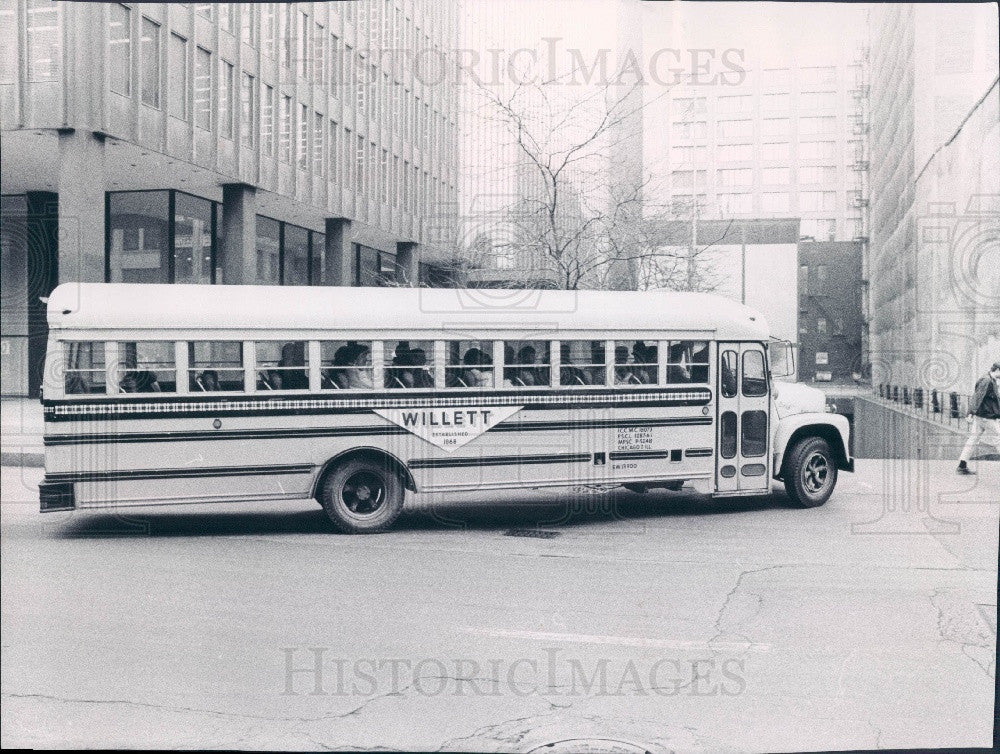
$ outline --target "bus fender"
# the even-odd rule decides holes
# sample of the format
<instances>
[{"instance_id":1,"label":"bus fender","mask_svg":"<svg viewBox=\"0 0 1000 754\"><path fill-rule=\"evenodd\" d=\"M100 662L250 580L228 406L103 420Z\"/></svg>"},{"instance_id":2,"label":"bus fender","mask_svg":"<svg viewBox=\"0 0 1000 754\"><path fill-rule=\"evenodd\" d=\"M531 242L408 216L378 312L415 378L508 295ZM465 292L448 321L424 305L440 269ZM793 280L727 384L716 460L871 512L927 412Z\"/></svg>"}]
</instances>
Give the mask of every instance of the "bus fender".
<instances>
[{"instance_id":1,"label":"bus fender","mask_svg":"<svg viewBox=\"0 0 1000 754\"><path fill-rule=\"evenodd\" d=\"M315 498L318 493L320 484L327 471L349 458L358 457L366 457L377 462L382 462L397 472L402 480L405 488L415 492L417 488L412 474L404 462L392 454L380 448L369 446L361 446L344 451L332 457L322 464L312 483L310 496Z\"/></svg>"},{"instance_id":2,"label":"bus fender","mask_svg":"<svg viewBox=\"0 0 1000 754\"><path fill-rule=\"evenodd\" d=\"M849 453L850 444L849 440L850 428L847 418L838 414L810 412L782 418L778 421L773 444L773 476L780 480L786 452L800 439L809 436L821 437L827 441L836 457L837 469L850 472L854 470L854 462Z\"/></svg>"}]
</instances>

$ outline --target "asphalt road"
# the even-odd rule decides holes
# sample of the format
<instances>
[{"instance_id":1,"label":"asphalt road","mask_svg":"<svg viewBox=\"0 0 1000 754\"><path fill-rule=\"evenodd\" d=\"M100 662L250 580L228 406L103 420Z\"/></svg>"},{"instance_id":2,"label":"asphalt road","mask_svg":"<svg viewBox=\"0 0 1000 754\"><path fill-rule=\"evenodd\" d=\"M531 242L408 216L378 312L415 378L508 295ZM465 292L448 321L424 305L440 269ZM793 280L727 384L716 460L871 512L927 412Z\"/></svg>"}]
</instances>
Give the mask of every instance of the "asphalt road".
<instances>
[{"instance_id":1,"label":"asphalt road","mask_svg":"<svg viewBox=\"0 0 1000 754\"><path fill-rule=\"evenodd\" d=\"M722 749L768 751L991 745L994 687L1000 463L981 464L979 477L958 478L949 462L861 461L823 509L792 510L782 494L766 500L719 501L689 493L520 492L501 495L411 496L396 531L368 538L333 535L315 503L198 506L39 515L35 495L40 469L2 469L2 742L3 746L156 747L528 751L557 741L578 752L586 740L599 751ZM552 538L505 535L512 528L556 532Z\"/></svg>"}]
</instances>

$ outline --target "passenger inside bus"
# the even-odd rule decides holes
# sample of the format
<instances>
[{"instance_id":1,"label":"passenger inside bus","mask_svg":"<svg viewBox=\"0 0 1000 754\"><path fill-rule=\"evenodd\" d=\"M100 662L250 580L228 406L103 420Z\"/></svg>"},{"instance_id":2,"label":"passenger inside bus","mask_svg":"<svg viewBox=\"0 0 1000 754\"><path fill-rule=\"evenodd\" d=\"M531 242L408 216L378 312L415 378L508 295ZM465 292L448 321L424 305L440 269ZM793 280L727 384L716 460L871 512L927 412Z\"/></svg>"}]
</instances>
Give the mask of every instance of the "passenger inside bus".
<instances>
[{"instance_id":1,"label":"passenger inside bus","mask_svg":"<svg viewBox=\"0 0 1000 754\"><path fill-rule=\"evenodd\" d=\"M458 386L475 387L488 387L492 385L492 359L481 349L473 347L467 350L463 358L463 364L466 368L457 376Z\"/></svg>"},{"instance_id":2,"label":"passenger inside bus","mask_svg":"<svg viewBox=\"0 0 1000 754\"><path fill-rule=\"evenodd\" d=\"M623 345L618 345L615 349L615 385L622 385L641 384L641 381L635 374L632 367L628 364L629 358L629 350L627 346Z\"/></svg>"},{"instance_id":3,"label":"passenger inside bus","mask_svg":"<svg viewBox=\"0 0 1000 754\"><path fill-rule=\"evenodd\" d=\"M196 376L192 388L205 392L214 392L220 390L218 374L215 370L208 369L203 371L200 375Z\"/></svg>"},{"instance_id":4,"label":"passenger inside bus","mask_svg":"<svg viewBox=\"0 0 1000 754\"><path fill-rule=\"evenodd\" d=\"M123 376L120 383L120 390L124 393L138 393L161 392L162 389L154 372L147 370L141 370L139 371L127 371Z\"/></svg>"},{"instance_id":5,"label":"passenger inside bus","mask_svg":"<svg viewBox=\"0 0 1000 754\"><path fill-rule=\"evenodd\" d=\"M294 390L308 389L309 385L308 375L305 369L291 369L287 367L304 367L306 362L305 357L305 342L301 341L288 342L282 346L281 359L278 365L283 368L281 378L283 389Z\"/></svg>"}]
</instances>

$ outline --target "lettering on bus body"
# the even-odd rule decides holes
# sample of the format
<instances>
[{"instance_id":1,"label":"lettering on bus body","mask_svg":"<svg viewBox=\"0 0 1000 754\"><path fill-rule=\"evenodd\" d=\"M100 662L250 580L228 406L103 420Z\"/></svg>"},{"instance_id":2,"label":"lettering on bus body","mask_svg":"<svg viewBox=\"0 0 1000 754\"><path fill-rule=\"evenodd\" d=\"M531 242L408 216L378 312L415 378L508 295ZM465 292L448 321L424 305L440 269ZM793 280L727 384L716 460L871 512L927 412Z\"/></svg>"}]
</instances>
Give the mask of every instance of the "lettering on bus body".
<instances>
[{"instance_id":1,"label":"lettering on bus body","mask_svg":"<svg viewBox=\"0 0 1000 754\"><path fill-rule=\"evenodd\" d=\"M509 418L521 410L522 406L491 406L487 407L469 406L454 407L406 409L380 408L373 409L377 414L421 438L446 451L450 452L467 444L501 422Z\"/></svg>"}]
</instances>

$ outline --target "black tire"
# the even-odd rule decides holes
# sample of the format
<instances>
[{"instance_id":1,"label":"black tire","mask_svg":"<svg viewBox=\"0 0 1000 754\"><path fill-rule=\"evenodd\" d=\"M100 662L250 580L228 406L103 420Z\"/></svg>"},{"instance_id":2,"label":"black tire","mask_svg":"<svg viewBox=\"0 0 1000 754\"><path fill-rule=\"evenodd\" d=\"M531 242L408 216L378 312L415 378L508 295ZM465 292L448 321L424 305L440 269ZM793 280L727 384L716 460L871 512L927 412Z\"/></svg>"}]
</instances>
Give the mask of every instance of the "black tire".
<instances>
[{"instance_id":1,"label":"black tire","mask_svg":"<svg viewBox=\"0 0 1000 754\"><path fill-rule=\"evenodd\" d=\"M403 509L404 487L395 469L386 464L363 458L354 458L344 461L326 473L320 483L317 494L318 499L328 517L338 531L347 534L364 534L381 532L391 527Z\"/></svg>"},{"instance_id":2,"label":"black tire","mask_svg":"<svg viewBox=\"0 0 1000 754\"><path fill-rule=\"evenodd\" d=\"M837 469L835 457L829 445L824 439L817 437L807 437L798 441L787 454L782 475L787 493L794 504L799 507L810 508L823 505L831 496L837 481Z\"/></svg>"},{"instance_id":3,"label":"black tire","mask_svg":"<svg viewBox=\"0 0 1000 754\"><path fill-rule=\"evenodd\" d=\"M663 485L667 490L676 492L682 490L685 480L672 480Z\"/></svg>"}]
</instances>

